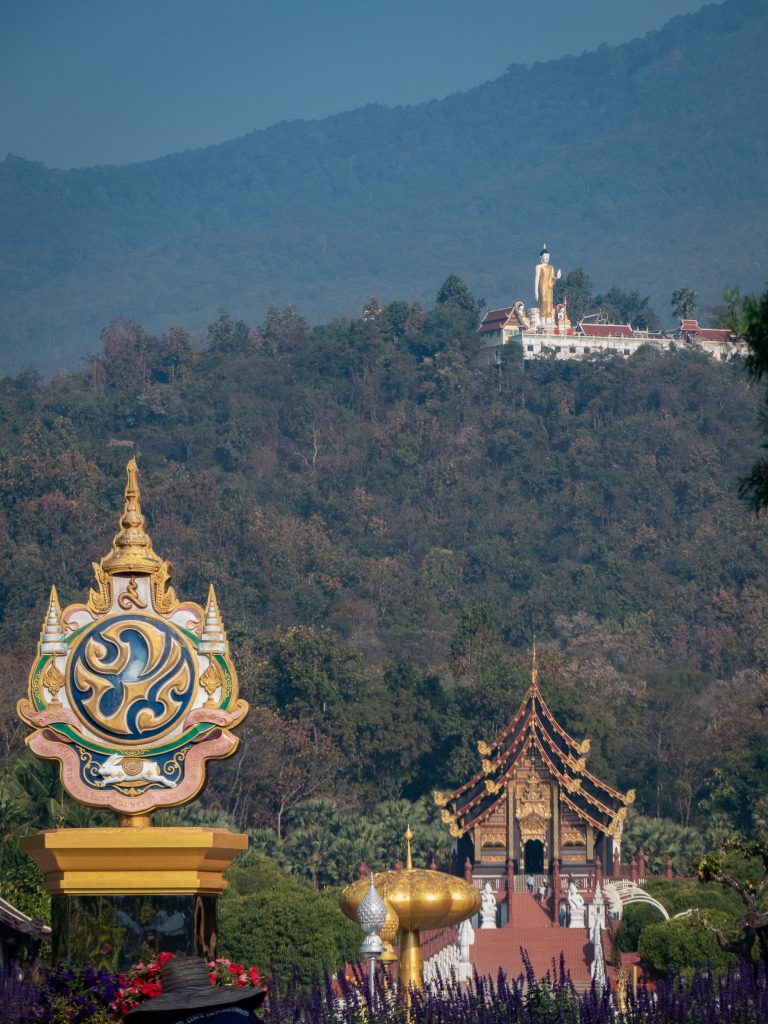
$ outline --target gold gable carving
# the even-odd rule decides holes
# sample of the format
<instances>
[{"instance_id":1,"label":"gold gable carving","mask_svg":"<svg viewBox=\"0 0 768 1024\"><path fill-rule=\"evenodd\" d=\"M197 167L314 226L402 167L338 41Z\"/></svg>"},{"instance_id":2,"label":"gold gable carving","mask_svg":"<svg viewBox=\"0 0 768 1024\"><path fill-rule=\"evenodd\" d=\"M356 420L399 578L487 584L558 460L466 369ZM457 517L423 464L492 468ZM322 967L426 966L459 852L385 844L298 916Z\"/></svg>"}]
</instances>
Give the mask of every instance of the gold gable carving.
<instances>
[{"instance_id":1,"label":"gold gable carving","mask_svg":"<svg viewBox=\"0 0 768 1024\"><path fill-rule=\"evenodd\" d=\"M111 578L104 572L99 563L92 563L97 590L90 589L87 605L88 611L95 616L105 615L109 611L112 601L112 587Z\"/></svg>"},{"instance_id":2,"label":"gold gable carving","mask_svg":"<svg viewBox=\"0 0 768 1024\"><path fill-rule=\"evenodd\" d=\"M523 772L518 778L516 789L515 816L519 824L523 846L530 839L540 840L546 848L549 823L552 815L550 787L544 785L531 767L529 772Z\"/></svg>"},{"instance_id":3,"label":"gold gable carving","mask_svg":"<svg viewBox=\"0 0 768 1024\"><path fill-rule=\"evenodd\" d=\"M626 819L627 813L627 809L625 805L619 809L614 816L606 832L607 836L613 836L622 829L624 820Z\"/></svg>"},{"instance_id":4,"label":"gold gable carving","mask_svg":"<svg viewBox=\"0 0 768 1024\"><path fill-rule=\"evenodd\" d=\"M171 574L168 562L163 562L151 577L151 583L155 608L165 614L170 614L177 608L179 603L173 588L167 585Z\"/></svg>"},{"instance_id":5,"label":"gold gable carving","mask_svg":"<svg viewBox=\"0 0 768 1024\"><path fill-rule=\"evenodd\" d=\"M586 839L585 834L574 828L563 828L561 832L561 844L564 846L586 846Z\"/></svg>"}]
</instances>

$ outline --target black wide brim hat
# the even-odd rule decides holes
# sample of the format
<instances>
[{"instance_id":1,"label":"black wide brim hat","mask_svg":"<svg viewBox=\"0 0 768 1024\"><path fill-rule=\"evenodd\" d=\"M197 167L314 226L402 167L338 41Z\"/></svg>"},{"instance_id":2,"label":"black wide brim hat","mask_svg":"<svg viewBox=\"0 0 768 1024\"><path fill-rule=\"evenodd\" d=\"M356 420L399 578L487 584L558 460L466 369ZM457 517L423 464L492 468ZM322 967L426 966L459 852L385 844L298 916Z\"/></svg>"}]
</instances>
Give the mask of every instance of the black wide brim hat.
<instances>
[{"instance_id":1,"label":"black wide brim hat","mask_svg":"<svg viewBox=\"0 0 768 1024\"><path fill-rule=\"evenodd\" d=\"M210 983L207 964L196 958L179 956L168 960L161 972L164 990L162 994L143 1002L128 1012L124 1019L132 1024L163 1024L167 1021L181 1020L196 1013L228 1008L257 1009L267 996L267 989L263 987L216 986Z\"/></svg>"}]
</instances>

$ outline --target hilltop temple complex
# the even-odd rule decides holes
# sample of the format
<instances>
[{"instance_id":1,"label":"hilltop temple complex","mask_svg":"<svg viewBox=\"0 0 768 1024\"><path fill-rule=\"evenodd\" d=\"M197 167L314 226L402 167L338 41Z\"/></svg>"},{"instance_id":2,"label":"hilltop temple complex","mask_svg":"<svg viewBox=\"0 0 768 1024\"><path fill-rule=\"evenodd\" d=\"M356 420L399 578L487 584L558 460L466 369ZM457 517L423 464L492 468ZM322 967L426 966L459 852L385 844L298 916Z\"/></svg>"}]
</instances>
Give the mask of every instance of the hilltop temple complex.
<instances>
[{"instance_id":1,"label":"hilltop temple complex","mask_svg":"<svg viewBox=\"0 0 768 1024\"><path fill-rule=\"evenodd\" d=\"M638 330L630 324L610 323L598 313L585 316L576 323L571 322L566 301L554 304L555 285L562 273L551 265L549 252L544 244L534 276L534 306L527 308L523 300L519 299L509 306L488 311L478 327L481 345L478 362L481 367L499 364L504 346L520 344L524 361L549 356L561 360L590 360L602 355L629 357L646 345L664 351L677 347L690 347L702 351L716 359L724 360L743 350L743 342L727 330L701 327L696 319L683 319L673 332Z\"/></svg>"}]
</instances>

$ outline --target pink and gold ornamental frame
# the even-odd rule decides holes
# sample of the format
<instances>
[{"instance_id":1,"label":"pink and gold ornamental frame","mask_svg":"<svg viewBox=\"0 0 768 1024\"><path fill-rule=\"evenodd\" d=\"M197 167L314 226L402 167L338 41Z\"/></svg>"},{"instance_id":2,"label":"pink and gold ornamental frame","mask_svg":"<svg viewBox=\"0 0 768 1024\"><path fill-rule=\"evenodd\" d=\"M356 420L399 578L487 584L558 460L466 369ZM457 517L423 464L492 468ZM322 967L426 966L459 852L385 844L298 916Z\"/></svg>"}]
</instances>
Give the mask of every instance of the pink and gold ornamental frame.
<instances>
[{"instance_id":1,"label":"pink and gold ornamental frame","mask_svg":"<svg viewBox=\"0 0 768 1024\"><path fill-rule=\"evenodd\" d=\"M62 610L53 587L35 661L29 675L28 696L18 702L18 715L34 730L25 742L38 757L60 761L63 787L80 803L116 810L124 824L143 824L154 809L184 804L194 799L205 784L207 760L230 757L239 746L231 730L244 719L249 707L238 695L238 682L214 591L211 585L205 609L196 603L179 601L169 584L171 565L154 552L141 510L136 461L128 462L124 509L111 551L93 566L96 581L86 604L73 604Z\"/></svg>"}]
</instances>

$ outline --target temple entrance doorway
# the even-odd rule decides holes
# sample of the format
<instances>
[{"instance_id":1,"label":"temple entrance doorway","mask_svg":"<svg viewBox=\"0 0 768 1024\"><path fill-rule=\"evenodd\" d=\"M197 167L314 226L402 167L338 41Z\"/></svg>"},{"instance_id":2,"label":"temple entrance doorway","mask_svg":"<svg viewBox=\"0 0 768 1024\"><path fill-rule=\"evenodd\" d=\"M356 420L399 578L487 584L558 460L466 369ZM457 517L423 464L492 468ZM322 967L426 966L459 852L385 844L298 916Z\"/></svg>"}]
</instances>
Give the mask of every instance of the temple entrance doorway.
<instances>
[{"instance_id":1,"label":"temple entrance doorway","mask_svg":"<svg viewBox=\"0 0 768 1024\"><path fill-rule=\"evenodd\" d=\"M542 874L544 871L544 844L539 840L531 840L526 841L524 848L524 860L525 872L528 874Z\"/></svg>"}]
</instances>

